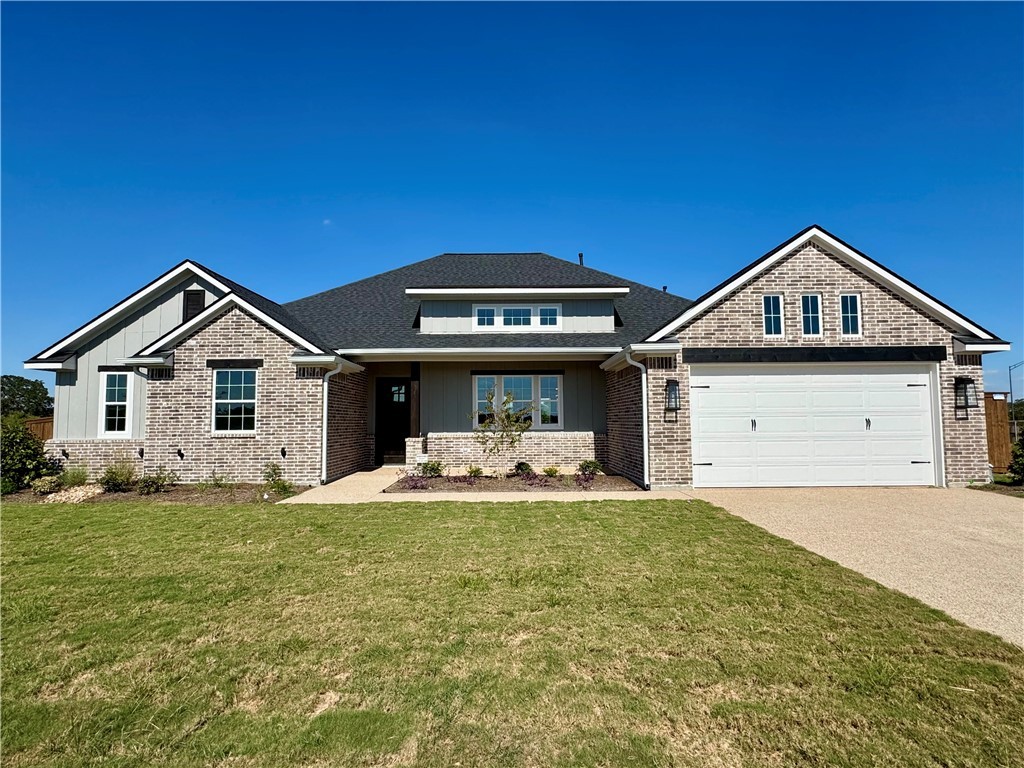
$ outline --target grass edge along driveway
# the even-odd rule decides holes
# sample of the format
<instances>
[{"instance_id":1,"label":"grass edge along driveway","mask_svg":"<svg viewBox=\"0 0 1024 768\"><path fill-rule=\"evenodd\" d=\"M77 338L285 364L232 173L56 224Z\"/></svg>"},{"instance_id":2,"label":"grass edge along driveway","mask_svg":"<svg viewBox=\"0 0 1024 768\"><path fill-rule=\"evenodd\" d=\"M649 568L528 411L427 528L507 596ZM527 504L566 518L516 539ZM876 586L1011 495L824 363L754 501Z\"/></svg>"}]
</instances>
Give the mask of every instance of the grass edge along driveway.
<instances>
[{"instance_id":1,"label":"grass edge along driveway","mask_svg":"<svg viewBox=\"0 0 1024 768\"><path fill-rule=\"evenodd\" d=\"M1024 652L705 503L654 501L506 504L454 503L313 507L125 505L5 506L2 523L2 746L5 765L361 765L462 766L1019 765L1024 717Z\"/></svg>"}]
</instances>

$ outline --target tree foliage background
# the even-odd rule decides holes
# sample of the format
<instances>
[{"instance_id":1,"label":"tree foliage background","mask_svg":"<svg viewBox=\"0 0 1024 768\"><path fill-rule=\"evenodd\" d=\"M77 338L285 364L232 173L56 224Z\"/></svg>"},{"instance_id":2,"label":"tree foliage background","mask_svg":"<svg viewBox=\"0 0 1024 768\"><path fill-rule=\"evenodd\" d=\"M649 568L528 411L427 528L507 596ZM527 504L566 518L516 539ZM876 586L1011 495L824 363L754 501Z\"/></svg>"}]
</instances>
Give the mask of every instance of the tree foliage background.
<instances>
[{"instance_id":1,"label":"tree foliage background","mask_svg":"<svg viewBox=\"0 0 1024 768\"><path fill-rule=\"evenodd\" d=\"M0 415L19 414L30 417L49 416L53 414L53 400L46 387L42 382L15 375L3 375L0 379Z\"/></svg>"}]
</instances>

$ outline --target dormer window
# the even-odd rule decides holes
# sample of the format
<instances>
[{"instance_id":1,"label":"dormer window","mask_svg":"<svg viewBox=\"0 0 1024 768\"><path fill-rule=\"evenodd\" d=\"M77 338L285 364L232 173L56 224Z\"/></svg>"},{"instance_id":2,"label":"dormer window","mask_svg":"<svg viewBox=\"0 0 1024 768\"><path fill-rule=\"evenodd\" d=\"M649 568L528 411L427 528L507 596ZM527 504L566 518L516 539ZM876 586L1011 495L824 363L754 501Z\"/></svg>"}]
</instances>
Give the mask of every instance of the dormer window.
<instances>
[{"instance_id":1,"label":"dormer window","mask_svg":"<svg viewBox=\"0 0 1024 768\"><path fill-rule=\"evenodd\" d=\"M474 304L472 308L473 330L477 332L492 333L545 332L562 331L562 307L561 303L545 304L518 304Z\"/></svg>"},{"instance_id":2,"label":"dormer window","mask_svg":"<svg viewBox=\"0 0 1024 768\"><path fill-rule=\"evenodd\" d=\"M495 324L495 308L491 307L478 307L476 310L476 327L493 327Z\"/></svg>"},{"instance_id":3,"label":"dormer window","mask_svg":"<svg viewBox=\"0 0 1024 768\"><path fill-rule=\"evenodd\" d=\"M559 325L559 309L556 307L539 307L539 320L541 326L556 327Z\"/></svg>"},{"instance_id":4,"label":"dormer window","mask_svg":"<svg viewBox=\"0 0 1024 768\"><path fill-rule=\"evenodd\" d=\"M532 323L532 307L505 307L502 309L503 319L503 325L507 327L520 326L530 326Z\"/></svg>"}]
</instances>

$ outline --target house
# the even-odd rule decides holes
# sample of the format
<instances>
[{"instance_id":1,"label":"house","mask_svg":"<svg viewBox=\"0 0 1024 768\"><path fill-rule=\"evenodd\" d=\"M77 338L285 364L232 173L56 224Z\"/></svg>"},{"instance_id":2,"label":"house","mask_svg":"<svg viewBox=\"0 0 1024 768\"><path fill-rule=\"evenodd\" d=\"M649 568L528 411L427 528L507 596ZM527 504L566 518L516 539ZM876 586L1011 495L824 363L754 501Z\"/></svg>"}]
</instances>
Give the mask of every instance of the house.
<instances>
[{"instance_id":1,"label":"house","mask_svg":"<svg viewBox=\"0 0 1024 768\"><path fill-rule=\"evenodd\" d=\"M532 408L532 426L515 456L539 466L573 467L590 458L646 487L686 484L706 486L950 485L988 478L981 355L1010 348L1007 343L823 229L812 225L693 301L546 254L444 254L280 306L196 262L185 261L27 361L27 369L56 371L55 432L47 450L95 472L118 455L127 456L143 471L164 465L189 483L217 474L239 481L257 481L266 462L277 462L291 481L311 485L384 463L414 465L428 457L455 466L489 463L471 434L488 391L513 392L516 407Z\"/></svg>"}]
</instances>

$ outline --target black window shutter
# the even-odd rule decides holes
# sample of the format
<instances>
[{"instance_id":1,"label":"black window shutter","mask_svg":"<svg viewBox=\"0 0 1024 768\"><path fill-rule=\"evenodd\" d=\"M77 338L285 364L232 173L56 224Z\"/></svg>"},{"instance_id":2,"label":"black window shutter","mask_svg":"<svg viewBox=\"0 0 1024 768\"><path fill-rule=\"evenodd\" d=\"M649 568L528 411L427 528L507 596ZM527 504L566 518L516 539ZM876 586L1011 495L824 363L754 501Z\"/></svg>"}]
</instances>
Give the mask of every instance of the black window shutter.
<instances>
[{"instance_id":1,"label":"black window shutter","mask_svg":"<svg viewBox=\"0 0 1024 768\"><path fill-rule=\"evenodd\" d=\"M186 322L202 312L205 307L205 291L199 290L192 290L184 292L184 301L183 322Z\"/></svg>"}]
</instances>

